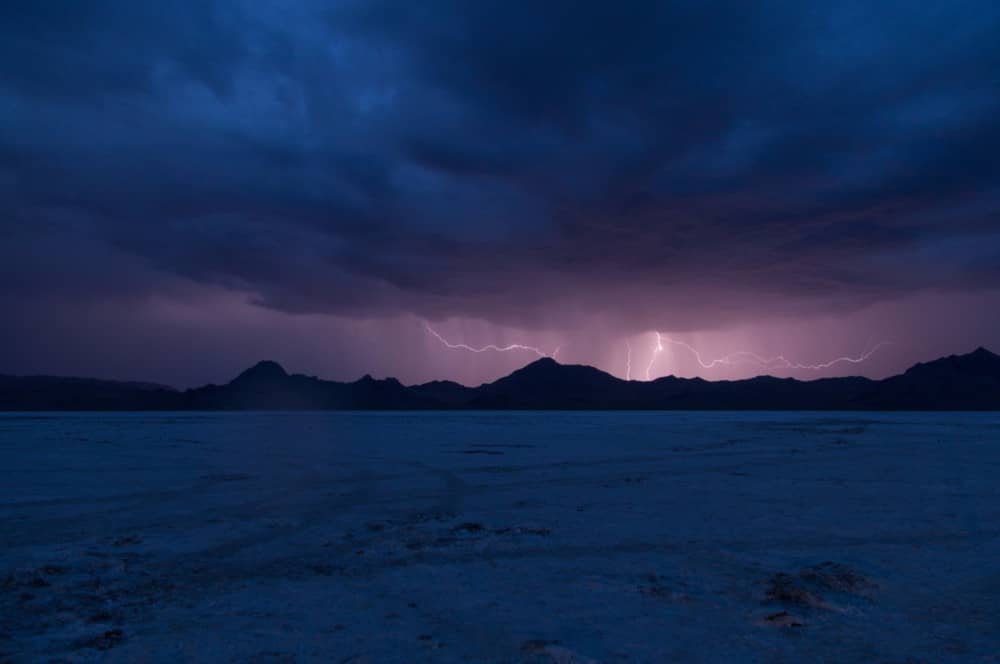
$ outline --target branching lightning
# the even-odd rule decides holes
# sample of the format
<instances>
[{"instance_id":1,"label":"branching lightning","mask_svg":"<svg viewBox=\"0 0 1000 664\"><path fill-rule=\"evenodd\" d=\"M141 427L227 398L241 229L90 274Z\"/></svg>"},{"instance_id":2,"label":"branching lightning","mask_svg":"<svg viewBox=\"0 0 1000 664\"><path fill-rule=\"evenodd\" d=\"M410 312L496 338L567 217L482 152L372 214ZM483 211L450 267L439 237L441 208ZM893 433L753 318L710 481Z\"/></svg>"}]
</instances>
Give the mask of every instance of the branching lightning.
<instances>
[{"instance_id":1,"label":"branching lightning","mask_svg":"<svg viewBox=\"0 0 1000 664\"><path fill-rule=\"evenodd\" d=\"M547 353L537 347L520 344L512 344L505 346L499 346L495 344L490 344L480 347L476 347L463 343L452 343L445 338L430 326L430 324L425 322L424 324L427 331L445 346L450 349L457 350L462 350L475 353L494 352L526 351L531 352L542 358L550 357L554 359L558 354L560 347L557 346L552 353Z\"/></svg>"},{"instance_id":2,"label":"branching lightning","mask_svg":"<svg viewBox=\"0 0 1000 664\"><path fill-rule=\"evenodd\" d=\"M813 364L800 363L788 359L782 354L771 357L766 357L750 351L738 351L713 359L707 359L692 345L657 332L653 332L654 342L649 360L645 368L645 380L652 380L652 373L659 357L667 344L680 347L689 352L703 369L751 364L766 370L789 370L820 371L844 363L859 364L867 360L889 342L881 342L872 346L870 340L861 354L855 357L849 356L840 356L824 362ZM538 347L516 343L503 346L491 344L478 347L463 343L453 343L438 332L428 323L424 322L425 330L447 348L480 354L488 352L525 352L532 353L540 358L556 358L561 347L557 346L550 354ZM630 342L626 340L626 380L632 380L632 350Z\"/></svg>"},{"instance_id":3,"label":"branching lightning","mask_svg":"<svg viewBox=\"0 0 1000 664\"><path fill-rule=\"evenodd\" d=\"M742 364L753 364L768 370L778 369L819 371L843 363L859 364L867 360L889 342L881 342L873 346L869 342L862 353L858 357L841 356L825 362L814 364L806 364L790 361L782 354L772 357L765 357L750 351L739 351L714 359L706 361L698 350L689 344L668 337L655 331L655 340L650 361L646 369L646 380L651 380L651 372L659 355L664 349L663 343L679 346L690 352L702 368L709 369L721 366L734 366Z\"/></svg>"}]
</instances>

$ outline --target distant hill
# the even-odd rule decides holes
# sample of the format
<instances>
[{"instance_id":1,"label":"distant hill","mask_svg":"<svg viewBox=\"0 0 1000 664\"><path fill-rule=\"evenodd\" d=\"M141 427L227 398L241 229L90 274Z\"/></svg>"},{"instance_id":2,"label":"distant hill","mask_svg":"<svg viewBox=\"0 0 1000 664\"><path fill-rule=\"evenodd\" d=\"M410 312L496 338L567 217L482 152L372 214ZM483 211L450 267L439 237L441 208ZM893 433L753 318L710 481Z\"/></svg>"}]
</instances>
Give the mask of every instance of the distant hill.
<instances>
[{"instance_id":1,"label":"distant hill","mask_svg":"<svg viewBox=\"0 0 1000 664\"><path fill-rule=\"evenodd\" d=\"M288 372L271 360L256 364L225 385L213 385L182 391L156 384L38 376L0 376L0 410L276 410L579 409L764 410L1000 410L1000 356L981 347L970 354L951 356L915 365L902 374L878 381L860 377L830 378L807 381L766 376L734 381L710 381L669 376L646 382L622 380L588 365L563 365L545 357L493 382L472 388L448 381L438 381L406 387L394 378L377 379L367 376L353 382L336 382Z\"/></svg>"},{"instance_id":2,"label":"distant hill","mask_svg":"<svg viewBox=\"0 0 1000 664\"><path fill-rule=\"evenodd\" d=\"M12 376L0 375L0 411L39 410L162 410L178 408L180 393L171 387L147 383L112 381L87 378L40 376Z\"/></svg>"},{"instance_id":3,"label":"distant hill","mask_svg":"<svg viewBox=\"0 0 1000 664\"><path fill-rule=\"evenodd\" d=\"M211 385L186 391L183 395L183 408L197 410L293 410L416 409L431 407L438 404L405 387L394 378L376 380L367 375L355 382L345 383L324 380L302 375L289 375L276 362L264 361L245 371L228 384L221 386Z\"/></svg>"},{"instance_id":4,"label":"distant hill","mask_svg":"<svg viewBox=\"0 0 1000 664\"><path fill-rule=\"evenodd\" d=\"M982 410L1000 410L1000 356L980 347L972 353L961 355L954 355L929 362L915 365L902 374L879 381L873 390L864 394L860 398L866 407L893 410L901 409Z\"/></svg>"}]
</instances>

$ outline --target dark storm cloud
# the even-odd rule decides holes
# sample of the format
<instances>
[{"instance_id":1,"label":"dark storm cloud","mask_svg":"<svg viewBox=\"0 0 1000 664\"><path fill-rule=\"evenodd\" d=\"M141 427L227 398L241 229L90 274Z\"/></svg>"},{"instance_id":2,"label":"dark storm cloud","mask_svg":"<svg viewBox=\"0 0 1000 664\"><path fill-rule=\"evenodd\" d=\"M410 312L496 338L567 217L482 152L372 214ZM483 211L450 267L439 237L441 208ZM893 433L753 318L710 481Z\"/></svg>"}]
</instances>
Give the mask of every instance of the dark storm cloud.
<instances>
[{"instance_id":1,"label":"dark storm cloud","mask_svg":"<svg viewBox=\"0 0 1000 664\"><path fill-rule=\"evenodd\" d=\"M983 245L997 246L1000 136L1000 7L991 2L627 2L438 2L415 3L135 2L6 2L0 9L0 177L5 293L107 296L161 287L175 276L247 291L263 306L288 311L373 315L476 316L518 324L542 324L572 312L599 313L634 325L710 326L780 312L847 310L928 289L997 285L1000 280ZM123 284L114 260L148 262ZM88 279L64 278L68 257Z\"/></svg>"}]
</instances>

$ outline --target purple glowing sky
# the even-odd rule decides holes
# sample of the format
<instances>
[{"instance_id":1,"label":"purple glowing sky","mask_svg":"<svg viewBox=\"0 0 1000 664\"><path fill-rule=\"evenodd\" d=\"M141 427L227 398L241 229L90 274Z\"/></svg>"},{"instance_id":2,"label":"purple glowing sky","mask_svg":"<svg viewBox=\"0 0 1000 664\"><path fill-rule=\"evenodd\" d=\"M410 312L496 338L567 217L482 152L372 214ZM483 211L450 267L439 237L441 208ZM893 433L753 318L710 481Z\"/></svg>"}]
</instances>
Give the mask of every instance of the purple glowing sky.
<instances>
[{"instance_id":1,"label":"purple glowing sky","mask_svg":"<svg viewBox=\"0 0 1000 664\"><path fill-rule=\"evenodd\" d=\"M155 380L181 386L223 381L260 358L277 359L289 369L340 379L393 375L408 383L444 377L476 385L538 358L531 350L473 352L447 346L427 330L427 323L453 346L530 346L625 377L630 356L633 378L677 374L729 379L767 372L804 378L855 373L883 377L922 360L984 346L1000 349L1000 57L1000 5L983 1L772 3L718 2L318 2L42 3L14 1L0 7L0 336L0 373L52 373ZM739 350L785 361L703 366ZM860 365L843 361L820 371L796 368L860 354L888 341ZM657 331L672 340L654 358Z\"/></svg>"}]
</instances>

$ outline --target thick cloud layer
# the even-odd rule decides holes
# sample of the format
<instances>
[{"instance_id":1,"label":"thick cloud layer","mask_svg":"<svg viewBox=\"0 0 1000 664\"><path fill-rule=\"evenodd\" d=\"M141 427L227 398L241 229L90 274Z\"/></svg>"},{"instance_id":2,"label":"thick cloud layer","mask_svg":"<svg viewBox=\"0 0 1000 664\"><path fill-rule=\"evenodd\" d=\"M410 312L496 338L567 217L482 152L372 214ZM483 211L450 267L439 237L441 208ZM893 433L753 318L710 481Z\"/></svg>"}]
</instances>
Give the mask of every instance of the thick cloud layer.
<instances>
[{"instance_id":1,"label":"thick cloud layer","mask_svg":"<svg viewBox=\"0 0 1000 664\"><path fill-rule=\"evenodd\" d=\"M128 333L128 314L165 298L193 306L221 296L250 299L249 317L333 316L347 326L370 320L477 319L534 335L574 338L599 325L601 343L656 329L692 333L855 317L876 308L964 291L972 327L993 330L986 308L999 303L1000 267L1000 6L989 1L909 2L371 2L13 2L0 5L0 298L25 328L64 328L89 315ZM27 342L10 331L3 357L18 368L59 369L13 348ZM89 353L98 358L115 353L113 344L95 342ZM857 334L902 334L885 320L883 328Z\"/></svg>"}]
</instances>

